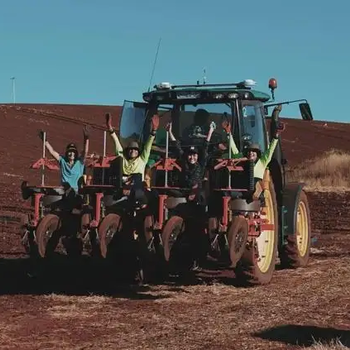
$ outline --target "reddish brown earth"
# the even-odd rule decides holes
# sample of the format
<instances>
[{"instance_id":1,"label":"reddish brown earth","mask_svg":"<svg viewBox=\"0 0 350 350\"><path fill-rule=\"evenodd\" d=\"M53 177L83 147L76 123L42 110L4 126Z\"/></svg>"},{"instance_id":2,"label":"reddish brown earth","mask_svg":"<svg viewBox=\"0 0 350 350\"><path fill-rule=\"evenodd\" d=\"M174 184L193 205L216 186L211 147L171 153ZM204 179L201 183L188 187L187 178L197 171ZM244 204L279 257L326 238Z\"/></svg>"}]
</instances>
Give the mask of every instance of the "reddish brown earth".
<instances>
[{"instance_id":1,"label":"reddish brown earth","mask_svg":"<svg viewBox=\"0 0 350 350\"><path fill-rule=\"evenodd\" d=\"M35 131L41 128L46 129L50 142L61 152L69 141L76 141L82 146L82 124L92 124L91 151L102 152L102 134L105 112L110 111L117 115L120 111L120 107L98 106L25 105L12 106L3 104L0 108L0 153L3 165L0 174L0 282L0 349L213 349L298 349L310 346L314 338L323 341L339 337L350 347L350 234L350 193L309 193L313 233L318 237L308 268L293 270L277 270L270 285L246 289L227 285L224 280L194 278L188 281L156 286L133 287L116 285L115 281L101 272L101 267L84 258L71 264L63 257L46 271L46 279L33 275L20 242L14 212L28 212L29 204L21 199L19 185L23 179L39 184L40 172L29 169L30 164L41 157L41 145ZM291 166L331 148L347 150L350 146L349 136L350 125L285 119L287 128L283 135L283 147ZM50 183L56 183L58 174L50 173L47 179Z\"/></svg>"}]
</instances>

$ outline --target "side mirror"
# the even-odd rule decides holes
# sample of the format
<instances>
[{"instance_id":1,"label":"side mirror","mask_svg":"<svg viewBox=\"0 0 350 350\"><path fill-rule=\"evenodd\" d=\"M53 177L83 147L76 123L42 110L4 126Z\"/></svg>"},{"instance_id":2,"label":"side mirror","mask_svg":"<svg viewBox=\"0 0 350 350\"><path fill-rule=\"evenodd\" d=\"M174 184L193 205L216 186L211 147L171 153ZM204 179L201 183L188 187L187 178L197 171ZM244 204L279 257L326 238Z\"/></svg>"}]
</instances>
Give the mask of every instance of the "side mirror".
<instances>
[{"instance_id":1,"label":"side mirror","mask_svg":"<svg viewBox=\"0 0 350 350\"><path fill-rule=\"evenodd\" d=\"M300 112L303 120L313 121L313 118L310 106L307 102L303 103L300 103L299 106Z\"/></svg>"}]
</instances>

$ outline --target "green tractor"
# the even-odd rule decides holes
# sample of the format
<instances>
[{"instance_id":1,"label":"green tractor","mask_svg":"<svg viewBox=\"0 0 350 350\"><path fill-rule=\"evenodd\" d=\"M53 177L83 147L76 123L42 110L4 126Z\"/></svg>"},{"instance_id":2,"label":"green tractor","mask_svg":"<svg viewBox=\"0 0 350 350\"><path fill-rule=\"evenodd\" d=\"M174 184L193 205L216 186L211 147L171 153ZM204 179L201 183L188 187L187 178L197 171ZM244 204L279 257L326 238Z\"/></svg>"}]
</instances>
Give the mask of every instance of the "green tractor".
<instances>
[{"instance_id":1,"label":"green tractor","mask_svg":"<svg viewBox=\"0 0 350 350\"><path fill-rule=\"evenodd\" d=\"M208 193L219 193L219 214L206 217L206 232L210 239L211 248L218 251L221 261L226 261L228 267L233 268L237 279L249 285L270 283L278 257L283 268L294 268L306 266L309 259L311 240L310 212L306 194L301 183L287 183L285 177L285 167L286 161L282 150L283 132L261 183L264 194L264 202L254 199L253 168L248 159L234 157L230 151L230 143L225 132L218 127L211 140L211 164L208 168L205 184ZM181 171L172 157L169 136L164 127L171 120L173 133L183 146L200 145L202 141L198 135L205 134L210 122L214 121L217 125L221 125L224 120L228 120L232 127L232 136L238 150L243 153L248 143L258 143L263 153L269 145L274 130L280 128L279 114L284 104L298 103L303 121L314 120L307 100L297 100L278 103L274 102L274 91L277 87L277 81L270 78L269 85L272 95L254 89L255 81L247 80L236 83L220 84L172 85L168 82L155 85L154 90L143 93L144 102L124 101L120 124L120 137L123 143L132 138L142 142L148 137L150 130L150 119L155 113L160 116L161 124L152 151L149 163L150 186L159 193L159 208L150 228L154 236L160 237L159 243L163 248L165 260L169 261L171 253L176 241L184 230L184 220L173 211L178 203L183 203L183 197L174 199L171 190L182 190L176 186L177 172ZM236 196L237 192L247 194L243 196ZM274 107L270 117L268 110Z\"/></svg>"}]
</instances>

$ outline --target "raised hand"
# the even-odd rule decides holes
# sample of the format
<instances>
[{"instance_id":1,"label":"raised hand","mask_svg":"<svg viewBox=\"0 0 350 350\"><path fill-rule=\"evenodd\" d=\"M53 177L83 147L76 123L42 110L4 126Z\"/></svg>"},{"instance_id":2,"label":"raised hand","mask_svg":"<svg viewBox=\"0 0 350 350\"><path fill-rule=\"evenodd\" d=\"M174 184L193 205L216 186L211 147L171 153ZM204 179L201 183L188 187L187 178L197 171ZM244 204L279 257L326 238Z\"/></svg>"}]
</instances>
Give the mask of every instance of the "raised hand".
<instances>
[{"instance_id":1,"label":"raised hand","mask_svg":"<svg viewBox=\"0 0 350 350\"><path fill-rule=\"evenodd\" d=\"M216 124L213 120L210 124L210 128L213 132L216 128Z\"/></svg>"},{"instance_id":2,"label":"raised hand","mask_svg":"<svg viewBox=\"0 0 350 350\"><path fill-rule=\"evenodd\" d=\"M229 121L228 120L224 120L222 123L222 127L225 131L227 134L231 133L231 125Z\"/></svg>"},{"instance_id":3,"label":"raised hand","mask_svg":"<svg viewBox=\"0 0 350 350\"><path fill-rule=\"evenodd\" d=\"M105 115L106 121L106 125L109 131L110 129L110 131L113 130L112 123L112 117L110 113L108 113Z\"/></svg>"},{"instance_id":4,"label":"raised hand","mask_svg":"<svg viewBox=\"0 0 350 350\"><path fill-rule=\"evenodd\" d=\"M89 125L85 125L83 128L83 130L84 140L85 140L89 139L90 135L90 133L91 127Z\"/></svg>"},{"instance_id":5,"label":"raised hand","mask_svg":"<svg viewBox=\"0 0 350 350\"><path fill-rule=\"evenodd\" d=\"M166 128L166 132L167 131L170 133L172 133L172 123L170 122L168 123L167 124L165 130Z\"/></svg>"},{"instance_id":6,"label":"raised hand","mask_svg":"<svg viewBox=\"0 0 350 350\"><path fill-rule=\"evenodd\" d=\"M44 133L46 133L42 130L39 130L38 133L39 138L43 141L44 137Z\"/></svg>"},{"instance_id":7,"label":"raised hand","mask_svg":"<svg viewBox=\"0 0 350 350\"><path fill-rule=\"evenodd\" d=\"M151 119L152 126L152 130L154 131L158 130L159 126L159 117L156 113Z\"/></svg>"}]
</instances>

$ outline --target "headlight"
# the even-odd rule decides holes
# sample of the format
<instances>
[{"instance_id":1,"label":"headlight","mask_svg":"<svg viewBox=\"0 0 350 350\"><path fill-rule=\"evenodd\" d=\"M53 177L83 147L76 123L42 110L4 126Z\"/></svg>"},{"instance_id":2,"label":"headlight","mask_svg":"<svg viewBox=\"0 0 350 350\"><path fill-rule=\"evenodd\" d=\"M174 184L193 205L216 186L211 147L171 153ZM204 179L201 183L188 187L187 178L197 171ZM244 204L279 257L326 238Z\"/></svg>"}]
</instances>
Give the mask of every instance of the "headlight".
<instances>
[{"instance_id":1,"label":"headlight","mask_svg":"<svg viewBox=\"0 0 350 350\"><path fill-rule=\"evenodd\" d=\"M224 98L224 94L220 93L215 93L217 94L213 94L213 98L218 99L223 99Z\"/></svg>"},{"instance_id":2,"label":"headlight","mask_svg":"<svg viewBox=\"0 0 350 350\"><path fill-rule=\"evenodd\" d=\"M233 99L239 98L237 97L240 96L236 93L229 93L228 96L228 98Z\"/></svg>"}]
</instances>

